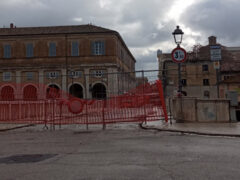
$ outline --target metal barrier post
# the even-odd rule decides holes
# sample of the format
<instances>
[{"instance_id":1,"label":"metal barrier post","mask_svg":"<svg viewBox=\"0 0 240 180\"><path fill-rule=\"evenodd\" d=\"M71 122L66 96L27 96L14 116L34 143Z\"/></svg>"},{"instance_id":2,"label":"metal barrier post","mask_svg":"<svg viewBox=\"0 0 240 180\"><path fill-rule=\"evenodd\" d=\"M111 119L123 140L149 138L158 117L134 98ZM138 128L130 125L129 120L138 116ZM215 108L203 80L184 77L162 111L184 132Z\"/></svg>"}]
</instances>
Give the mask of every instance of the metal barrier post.
<instances>
[{"instance_id":1,"label":"metal barrier post","mask_svg":"<svg viewBox=\"0 0 240 180\"><path fill-rule=\"evenodd\" d=\"M144 91L145 85L144 72L142 69L142 79L143 83L142 88L143 86L142 91L142 97L143 99L142 100L144 101L144 96L145 96L144 92L146 91ZM146 110L145 103L143 104L144 110L144 119L146 125L147 123L147 119Z\"/></svg>"},{"instance_id":2,"label":"metal barrier post","mask_svg":"<svg viewBox=\"0 0 240 180\"><path fill-rule=\"evenodd\" d=\"M105 112L104 114L106 104L106 100L102 100L103 102L102 114L102 118L103 122L102 120L103 126L103 130L107 129L106 128L105 117Z\"/></svg>"},{"instance_id":3,"label":"metal barrier post","mask_svg":"<svg viewBox=\"0 0 240 180\"><path fill-rule=\"evenodd\" d=\"M88 126L88 102L86 100L86 129L88 130L89 129Z\"/></svg>"}]
</instances>

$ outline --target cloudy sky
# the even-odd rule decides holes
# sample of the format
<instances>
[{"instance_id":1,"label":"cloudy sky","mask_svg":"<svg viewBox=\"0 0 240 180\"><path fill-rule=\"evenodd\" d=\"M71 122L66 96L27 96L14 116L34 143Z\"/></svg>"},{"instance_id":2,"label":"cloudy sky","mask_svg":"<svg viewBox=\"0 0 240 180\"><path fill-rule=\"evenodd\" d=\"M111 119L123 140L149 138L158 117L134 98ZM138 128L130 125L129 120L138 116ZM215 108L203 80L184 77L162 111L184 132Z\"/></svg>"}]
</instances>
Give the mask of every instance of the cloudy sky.
<instances>
[{"instance_id":1,"label":"cloudy sky","mask_svg":"<svg viewBox=\"0 0 240 180\"><path fill-rule=\"evenodd\" d=\"M182 46L189 51L194 44L199 43L203 45L207 44L207 38L212 35L217 36L219 43L228 46L240 46L240 35L239 31L240 27L240 10L240 0L0 0L0 27L8 27L12 21L17 27L29 26L73 25L93 23L95 25L112 29L118 31L121 35L137 60L136 68L140 70L143 69L157 69L156 50L160 49L164 52L170 52L176 46L173 42L173 38L171 34L178 24L184 32L184 37Z\"/></svg>"}]
</instances>

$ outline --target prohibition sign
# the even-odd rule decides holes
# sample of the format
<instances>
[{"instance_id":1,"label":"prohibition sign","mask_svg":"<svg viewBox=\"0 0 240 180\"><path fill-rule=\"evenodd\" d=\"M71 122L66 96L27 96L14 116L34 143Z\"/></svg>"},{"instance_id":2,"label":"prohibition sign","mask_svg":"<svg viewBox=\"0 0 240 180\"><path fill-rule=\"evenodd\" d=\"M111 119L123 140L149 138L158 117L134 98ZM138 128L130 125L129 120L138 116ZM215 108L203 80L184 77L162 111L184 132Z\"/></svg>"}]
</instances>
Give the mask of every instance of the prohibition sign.
<instances>
[{"instance_id":1,"label":"prohibition sign","mask_svg":"<svg viewBox=\"0 0 240 180\"><path fill-rule=\"evenodd\" d=\"M172 60L177 63L181 63L185 61L187 56L187 54L185 50L185 49L178 47L174 49L171 54L172 56Z\"/></svg>"}]
</instances>

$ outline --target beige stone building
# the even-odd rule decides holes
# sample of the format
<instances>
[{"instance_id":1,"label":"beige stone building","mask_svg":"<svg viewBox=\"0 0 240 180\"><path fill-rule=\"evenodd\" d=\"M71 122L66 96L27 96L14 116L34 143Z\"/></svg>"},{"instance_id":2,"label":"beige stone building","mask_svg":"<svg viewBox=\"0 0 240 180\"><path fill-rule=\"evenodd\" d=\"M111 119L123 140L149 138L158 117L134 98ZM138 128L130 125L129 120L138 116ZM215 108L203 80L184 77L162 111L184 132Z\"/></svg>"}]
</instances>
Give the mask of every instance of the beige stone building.
<instances>
[{"instance_id":1,"label":"beige stone building","mask_svg":"<svg viewBox=\"0 0 240 180\"><path fill-rule=\"evenodd\" d=\"M183 93L189 97L208 98L214 99L219 97L224 99L228 90L229 84L224 83L224 79L239 75L240 67L234 71L228 66L237 68L236 63L237 65L240 60L239 56L240 52L240 48L234 47L226 47L218 43L217 42L216 37L212 36L209 39L209 44L205 46L196 46L194 50L187 55L187 59L181 66L181 76L183 89ZM159 71L160 69L159 78L163 79L163 83L164 89L166 96L172 96L177 93L178 85L178 69L177 64L173 62L170 53L163 53L158 50ZM211 55L210 50L211 46L221 46L221 58L220 63L219 70L216 69L215 61L211 61ZM234 87L237 85L235 83Z\"/></svg>"},{"instance_id":2,"label":"beige stone building","mask_svg":"<svg viewBox=\"0 0 240 180\"><path fill-rule=\"evenodd\" d=\"M135 77L135 73L128 73L123 75L124 72L131 72L135 71L135 59L129 50L119 33L115 31L92 25L67 26L45 27L15 27L12 23L9 28L0 28L0 86L1 97L8 92L12 92L12 96L16 99L29 98L27 91L35 92L35 98L41 99L47 97L47 89L37 84L44 84L48 87L53 87L63 91L68 92L74 96L82 98L103 98L115 94L121 90L122 92L134 87ZM22 87L15 84L24 84Z\"/></svg>"}]
</instances>

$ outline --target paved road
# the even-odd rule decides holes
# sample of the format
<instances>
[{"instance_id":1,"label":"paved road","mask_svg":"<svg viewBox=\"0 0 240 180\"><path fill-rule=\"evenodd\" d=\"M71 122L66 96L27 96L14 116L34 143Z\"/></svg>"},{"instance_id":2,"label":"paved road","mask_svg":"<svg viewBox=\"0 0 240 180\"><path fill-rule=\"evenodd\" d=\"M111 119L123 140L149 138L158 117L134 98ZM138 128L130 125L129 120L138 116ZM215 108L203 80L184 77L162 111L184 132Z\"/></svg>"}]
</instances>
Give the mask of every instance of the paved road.
<instances>
[{"instance_id":1,"label":"paved road","mask_svg":"<svg viewBox=\"0 0 240 180\"><path fill-rule=\"evenodd\" d=\"M142 180L151 179L188 179L190 180L197 179L201 180L206 179L240 179L240 138L208 137L204 136L186 135L162 132L146 131L138 129L130 129L126 130L118 129L108 130L104 131L96 130L88 132L65 129L53 132L49 131L29 130L18 130L0 133L0 180L7 180L17 179L22 180L33 180L42 179L47 180L56 179L61 180L74 179L107 179L111 180L118 179L138 179Z\"/></svg>"}]
</instances>

